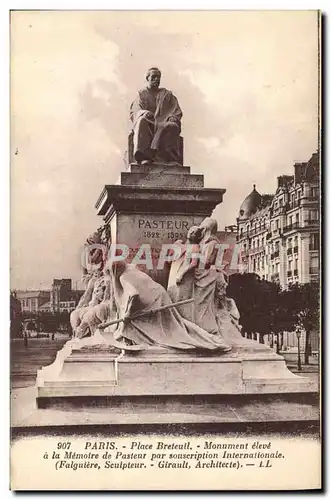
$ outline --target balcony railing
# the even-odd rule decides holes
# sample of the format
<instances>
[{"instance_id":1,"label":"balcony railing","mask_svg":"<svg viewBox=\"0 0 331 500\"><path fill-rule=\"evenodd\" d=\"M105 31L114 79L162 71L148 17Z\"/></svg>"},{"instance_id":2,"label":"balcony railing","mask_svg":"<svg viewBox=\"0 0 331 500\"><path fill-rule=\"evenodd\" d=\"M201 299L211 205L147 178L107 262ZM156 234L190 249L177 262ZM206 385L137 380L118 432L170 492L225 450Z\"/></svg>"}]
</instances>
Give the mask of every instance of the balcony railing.
<instances>
[{"instance_id":1,"label":"balcony railing","mask_svg":"<svg viewBox=\"0 0 331 500\"><path fill-rule=\"evenodd\" d=\"M262 246L258 246L260 247L253 247L249 248L248 253L251 254L259 253L264 252L266 247Z\"/></svg>"},{"instance_id":2,"label":"balcony railing","mask_svg":"<svg viewBox=\"0 0 331 500\"><path fill-rule=\"evenodd\" d=\"M310 225L308 226L315 225L313 226L319 225L319 220L317 219L308 219L304 220L305 225Z\"/></svg>"},{"instance_id":3,"label":"balcony railing","mask_svg":"<svg viewBox=\"0 0 331 500\"><path fill-rule=\"evenodd\" d=\"M255 228L251 229L246 233L249 233L251 235L255 235L266 231L266 228L262 226L262 227Z\"/></svg>"},{"instance_id":4,"label":"balcony railing","mask_svg":"<svg viewBox=\"0 0 331 500\"><path fill-rule=\"evenodd\" d=\"M312 196L304 197L304 201L308 201L310 202L315 201L319 201L320 195L318 194L315 195L317 196Z\"/></svg>"},{"instance_id":5,"label":"balcony railing","mask_svg":"<svg viewBox=\"0 0 331 500\"><path fill-rule=\"evenodd\" d=\"M317 267L310 267L309 270L310 274L314 275L318 275L319 273L319 268Z\"/></svg>"},{"instance_id":6,"label":"balcony railing","mask_svg":"<svg viewBox=\"0 0 331 500\"><path fill-rule=\"evenodd\" d=\"M283 230L284 233L286 233L299 228L299 222L294 222L296 223L293 223L284 227Z\"/></svg>"}]
</instances>

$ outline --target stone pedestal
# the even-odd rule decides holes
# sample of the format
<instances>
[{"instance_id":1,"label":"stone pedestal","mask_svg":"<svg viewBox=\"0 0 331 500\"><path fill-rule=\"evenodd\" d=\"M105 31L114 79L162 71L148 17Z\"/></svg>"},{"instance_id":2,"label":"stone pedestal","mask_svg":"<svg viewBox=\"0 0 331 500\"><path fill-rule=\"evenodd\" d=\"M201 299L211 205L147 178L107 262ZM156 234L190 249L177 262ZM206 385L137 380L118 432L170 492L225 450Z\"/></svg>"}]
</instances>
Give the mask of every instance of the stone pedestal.
<instances>
[{"instance_id":1,"label":"stone pedestal","mask_svg":"<svg viewBox=\"0 0 331 500\"><path fill-rule=\"evenodd\" d=\"M110 223L112 243L127 245L129 249L129 261L136 255L142 245L146 245L146 252L151 250L152 264L150 268L145 265L139 266L143 271L147 271L151 277L166 287L169 269L157 269L160 251L162 244L169 244L179 239L185 240L189 227L193 225L199 225L203 219L211 214L216 205L222 202L225 189L205 189L203 175L190 173L190 167L177 165L154 164L143 166L136 164L131 164L126 171L121 173L120 180L114 185L106 185L103 190L96 204L97 214L102 216L106 223ZM141 258L146 260L147 254L142 252Z\"/></svg>"},{"instance_id":2,"label":"stone pedestal","mask_svg":"<svg viewBox=\"0 0 331 500\"><path fill-rule=\"evenodd\" d=\"M48 405L56 398L90 397L107 398L117 397L130 398L138 396L154 396L156 402L158 397L171 396L208 396L213 395L226 396L257 395L261 394L316 393L318 389L315 382L305 377L296 376L288 370L283 357L276 354L267 346L254 348L254 341L251 346L235 347L229 354L207 356L184 353L158 348L152 348L133 354L117 352L106 345L84 345L84 342L94 342L92 338L86 340L69 342L58 354L57 360L53 364L39 371L37 381L38 399L40 406Z\"/></svg>"}]
</instances>

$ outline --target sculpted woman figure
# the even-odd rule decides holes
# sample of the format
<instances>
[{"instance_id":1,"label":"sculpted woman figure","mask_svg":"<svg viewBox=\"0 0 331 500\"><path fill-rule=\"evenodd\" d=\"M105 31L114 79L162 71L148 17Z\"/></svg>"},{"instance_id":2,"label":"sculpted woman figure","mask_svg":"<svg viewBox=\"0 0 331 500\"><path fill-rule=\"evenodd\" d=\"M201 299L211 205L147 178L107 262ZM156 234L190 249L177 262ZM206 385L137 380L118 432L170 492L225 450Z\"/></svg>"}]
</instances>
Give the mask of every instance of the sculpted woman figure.
<instances>
[{"instance_id":1,"label":"sculpted woman figure","mask_svg":"<svg viewBox=\"0 0 331 500\"><path fill-rule=\"evenodd\" d=\"M185 298L194 297L194 303L190 308L186 308L180 313L187 319L188 319L205 330L223 340L222 332L217 319L217 311L218 305L216 301L218 290L224 281L224 274L216 265L220 242L216 236L217 228L217 220L210 218L206 218L198 227L194 226L189 230L186 244L182 246L182 252L179 258L172 264L169 279L168 289L170 295L173 300L181 300ZM224 343L229 351L232 348L225 342Z\"/></svg>"}]
</instances>

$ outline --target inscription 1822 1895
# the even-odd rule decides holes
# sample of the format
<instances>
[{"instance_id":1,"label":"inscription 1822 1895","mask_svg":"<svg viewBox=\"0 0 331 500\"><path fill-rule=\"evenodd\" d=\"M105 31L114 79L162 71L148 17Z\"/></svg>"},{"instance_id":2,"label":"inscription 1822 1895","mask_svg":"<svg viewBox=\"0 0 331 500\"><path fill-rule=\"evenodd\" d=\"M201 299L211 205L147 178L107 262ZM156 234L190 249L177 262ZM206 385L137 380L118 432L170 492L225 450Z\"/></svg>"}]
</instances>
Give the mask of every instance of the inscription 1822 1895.
<instances>
[{"instance_id":1,"label":"inscription 1822 1895","mask_svg":"<svg viewBox=\"0 0 331 500\"><path fill-rule=\"evenodd\" d=\"M189 225L188 221L184 220L170 220L162 219L160 220L140 218L138 221L138 228L144 230L140 236L140 237L150 239L156 239L165 238L168 240L173 241L177 239L184 239L187 233Z\"/></svg>"}]
</instances>

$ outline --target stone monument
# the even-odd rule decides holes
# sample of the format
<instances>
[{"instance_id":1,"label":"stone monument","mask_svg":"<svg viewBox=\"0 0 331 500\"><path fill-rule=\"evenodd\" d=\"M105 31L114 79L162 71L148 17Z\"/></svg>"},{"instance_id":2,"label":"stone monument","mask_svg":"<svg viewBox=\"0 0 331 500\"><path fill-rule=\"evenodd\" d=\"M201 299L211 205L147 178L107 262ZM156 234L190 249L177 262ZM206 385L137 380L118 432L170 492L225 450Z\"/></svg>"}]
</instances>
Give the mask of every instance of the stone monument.
<instances>
[{"instance_id":1,"label":"stone monument","mask_svg":"<svg viewBox=\"0 0 331 500\"><path fill-rule=\"evenodd\" d=\"M192 174L190 167L183 165L183 140L180 135L182 112L176 97L168 90L159 87L161 74L157 67L147 71L147 87L139 92L130 109L132 128L128 143L128 164L117 183L105 186L96 204L97 211L110 231L107 242L117 248L129 249L124 262L115 266L112 261L108 270L104 262L88 280L87 312L78 311L72 316L79 319L75 328L76 336L63 347L53 364L39 371L37 379L38 405L42 407L51 405L55 398L75 400L78 396L104 398L107 404L115 396L129 399L136 396L155 397L157 402L161 396L229 396L316 393L316 384L307 378L295 376L287 369L284 358L266 346L242 337L239 324L239 313L233 301L226 296L226 277L216 266L217 222L210 218L213 209L222 202L225 189L204 188L203 175ZM168 266L159 265L165 244L178 246L180 251ZM199 251L206 266L201 269L196 259L184 260L191 245ZM90 323L91 337L84 337ZM112 284L106 295L104 283ZM107 307L109 312L107 322L104 313Z\"/></svg>"},{"instance_id":2,"label":"stone monument","mask_svg":"<svg viewBox=\"0 0 331 500\"><path fill-rule=\"evenodd\" d=\"M175 96L168 90L159 88L161 73L156 69L150 69L147 74L147 87L139 92L137 97L131 106L130 114L133 129L129 137L129 160L132 159L116 184L105 186L96 204L97 213L102 216L105 222L110 224L113 244L126 244L130 250L129 258L136 255L143 244L147 245L148 252L150 248L154 267L149 270L152 277L166 287L169 270L157 268L161 248L163 244L170 244L179 239L185 239L189 227L200 224L205 217L210 215L214 208L222 202L225 189L204 188L203 175L191 174L190 166L182 166L182 152L181 145L184 141L180 137L182 111Z\"/></svg>"}]
</instances>

